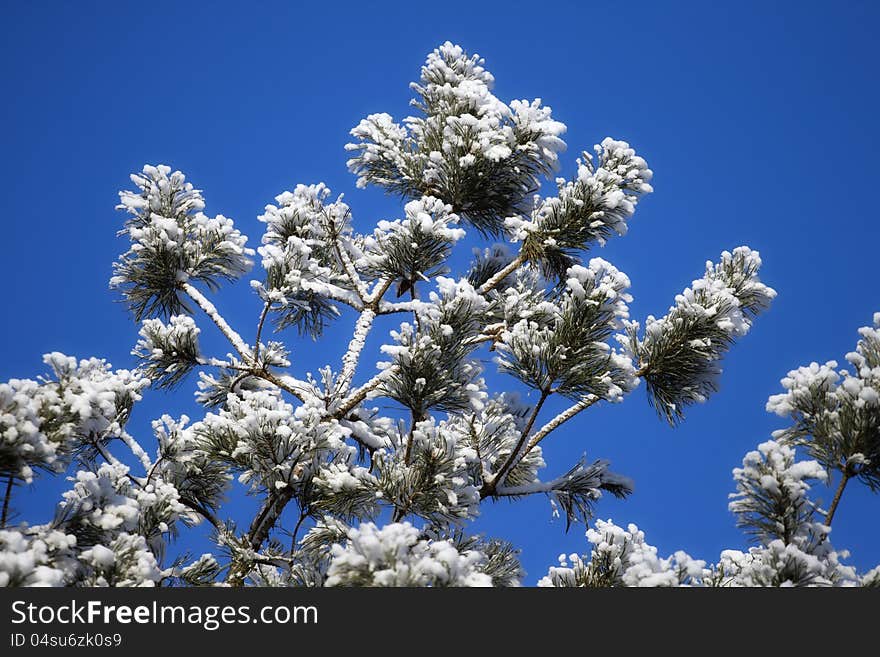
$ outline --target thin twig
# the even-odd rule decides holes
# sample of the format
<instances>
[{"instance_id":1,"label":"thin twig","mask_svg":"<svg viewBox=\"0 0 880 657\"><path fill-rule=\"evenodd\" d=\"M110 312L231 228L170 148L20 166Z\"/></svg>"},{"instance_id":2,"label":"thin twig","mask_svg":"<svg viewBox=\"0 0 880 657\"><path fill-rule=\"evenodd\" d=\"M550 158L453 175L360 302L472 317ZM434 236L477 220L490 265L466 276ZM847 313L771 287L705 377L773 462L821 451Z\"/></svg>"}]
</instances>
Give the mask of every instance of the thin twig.
<instances>
[{"instance_id":1,"label":"thin twig","mask_svg":"<svg viewBox=\"0 0 880 657\"><path fill-rule=\"evenodd\" d=\"M836 491L826 516L824 524L830 527L845 488L852 475L845 469L844 469L841 480Z\"/></svg>"},{"instance_id":2,"label":"thin twig","mask_svg":"<svg viewBox=\"0 0 880 657\"><path fill-rule=\"evenodd\" d=\"M299 519L295 526L291 535L291 552L295 552L296 541L299 530L303 522L308 516L307 509L302 509L300 515Z\"/></svg>"},{"instance_id":3,"label":"thin twig","mask_svg":"<svg viewBox=\"0 0 880 657\"><path fill-rule=\"evenodd\" d=\"M226 528L216 517L212 512L202 505L194 501L184 498L180 498L180 502L184 505L198 513L211 523L219 532L225 532Z\"/></svg>"},{"instance_id":4,"label":"thin twig","mask_svg":"<svg viewBox=\"0 0 880 657\"><path fill-rule=\"evenodd\" d=\"M162 453L148 471L146 481L146 485L149 485L151 481L156 469L161 463L165 459L165 455Z\"/></svg>"},{"instance_id":5,"label":"thin twig","mask_svg":"<svg viewBox=\"0 0 880 657\"><path fill-rule=\"evenodd\" d=\"M414 433L416 425L419 420L415 412L411 411L411 423L404 455L404 464L408 466L410 463L411 456L414 439Z\"/></svg>"},{"instance_id":6,"label":"thin twig","mask_svg":"<svg viewBox=\"0 0 880 657\"><path fill-rule=\"evenodd\" d=\"M417 331L420 335L422 332L422 325L420 317L419 318L418 308L413 308L413 317L416 325ZM413 302L417 301L415 285L413 281L409 289L410 293L410 297Z\"/></svg>"},{"instance_id":7,"label":"thin twig","mask_svg":"<svg viewBox=\"0 0 880 657\"><path fill-rule=\"evenodd\" d=\"M520 437L515 447L507 457L505 461L501 467L492 478L484 483L481 493L481 497L485 497L493 494L497 486L502 483L507 474L517 460L518 455L524 444L532 428L543 405L550 394L549 389L542 389L541 395L521 433Z\"/></svg>"},{"instance_id":8,"label":"thin twig","mask_svg":"<svg viewBox=\"0 0 880 657\"><path fill-rule=\"evenodd\" d=\"M272 304L272 301L266 301L260 316L256 333L253 360L255 367L258 361L261 342L261 336L264 324Z\"/></svg>"},{"instance_id":9,"label":"thin twig","mask_svg":"<svg viewBox=\"0 0 880 657\"><path fill-rule=\"evenodd\" d=\"M13 476L10 474L7 479L7 483L5 491L4 500L2 510L2 516L0 516L0 528L5 528L7 524L8 514L12 490L14 482Z\"/></svg>"},{"instance_id":10,"label":"thin twig","mask_svg":"<svg viewBox=\"0 0 880 657\"><path fill-rule=\"evenodd\" d=\"M406 501L402 507L396 507L392 516L392 522L399 522L405 518L412 506L418 494L418 491L414 491L407 497Z\"/></svg>"}]
</instances>

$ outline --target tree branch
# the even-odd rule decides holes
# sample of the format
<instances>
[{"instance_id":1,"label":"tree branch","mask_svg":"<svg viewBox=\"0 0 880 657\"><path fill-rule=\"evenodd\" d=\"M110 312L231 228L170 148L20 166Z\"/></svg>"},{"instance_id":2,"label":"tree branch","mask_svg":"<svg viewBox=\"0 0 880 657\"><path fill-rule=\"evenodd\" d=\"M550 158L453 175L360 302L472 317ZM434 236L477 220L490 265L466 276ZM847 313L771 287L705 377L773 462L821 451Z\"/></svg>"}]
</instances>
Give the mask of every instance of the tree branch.
<instances>
[{"instance_id":1,"label":"tree branch","mask_svg":"<svg viewBox=\"0 0 880 657\"><path fill-rule=\"evenodd\" d=\"M304 520L308 517L307 509L301 509L300 516L292 532L291 537L291 552L295 551L296 542L298 533Z\"/></svg>"},{"instance_id":2,"label":"tree branch","mask_svg":"<svg viewBox=\"0 0 880 657\"><path fill-rule=\"evenodd\" d=\"M265 303L259 319L255 339L253 359L255 366L258 360L261 344L261 338L263 327L269 311L271 309L272 301L266 301Z\"/></svg>"},{"instance_id":3,"label":"tree branch","mask_svg":"<svg viewBox=\"0 0 880 657\"><path fill-rule=\"evenodd\" d=\"M824 524L830 527L845 488L848 482L852 476L845 467L842 474L842 478L838 486L826 516Z\"/></svg>"},{"instance_id":4,"label":"tree branch","mask_svg":"<svg viewBox=\"0 0 880 657\"><path fill-rule=\"evenodd\" d=\"M361 314L356 323L354 333L347 350L342 360L343 366L340 378L337 384L337 392L341 395L347 394L356 371L362 351L376 315L375 311L367 307Z\"/></svg>"},{"instance_id":5,"label":"tree branch","mask_svg":"<svg viewBox=\"0 0 880 657\"><path fill-rule=\"evenodd\" d=\"M256 377L261 378L275 385L279 388L287 392L299 400L304 401L303 393L294 386L305 387L304 383L290 377L283 378L268 371L260 369L255 369L250 372ZM291 379L293 380L287 381L284 379Z\"/></svg>"},{"instance_id":6,"label":"tree branch","mask_svg":"<svg viewBox=\"0 0 880 657\"><path fill-rule=\"evenodd\" d=\"M306 387L303 383L291 377L284 377L276 375L258 367L256 361L258 350L253 353L238 333L234 331L216 309L214 305L196 288L188 283L182 283L181 287L192 299L213 321L243 359L251 364L251 368L234 368L270 382L303 402L303 395L296 387ZM268 310L268 304L264 309L258 329L258 338Z\"/></svg>"},{"instance_id":7,"label":"tree branch","mask_svg":"<svg viewBox=\"0 0 880 657\"><path fill-rule=\"evenodd\" d=\"M411 411L411 416L410 429L408 433L407 442L405 449L404 460L404 464L408 466L410 463L414 438L415 427L419 419L415 411Z\"/></svg>"},{"instance_id":8,"label":"tree branch","mask_svg":"<svg viewBox=\"0 0 880 657\"><path fill-rule=\"evenodd\" d=\"M378 388L389 374L390 368L378 373L363 385L341 402L329 419L339 419L344 417L367 397L369 393Z\"/></svg>"},{"instance_id":9,"label":"tree branch","mask_svg":"<svg viewBox=\"0 0 880 657\"><path fill-rule=\"evenodd\" d=\"M359 312L363 309L363 304L359 296L349 290L327 283L322 291L320 295L329 299L349 306Z\"/></svg>"},{"instance_id":10,"label":"tree branch","mask_svg":"<svg viewBox=\"0 0 880 657\"><path fill-rule=\"evenodd\" d=\"M393 279L389 278L378 281L374 287L373 292L369 294L364 302L374 307L374 311L379 311L377 307L386 293L393 283Z\"/></svg>"},{"instance_id":11,"label":"tree branch","mask_svg":"<svg viewBox=\"0 0 880 657\"><path fill-rule=\"evenodd\" d=\"M106 462L112 465L115 465L120 463L118 459L111 454L101 442L97 438L91 442L98 453L104 458Z\"/></svg>"},{"instance_id":12,"label":"tree branch","mask_svg":"<svg viewBox=\"0 0 880 657\"><path fill-rule=\"evenodd\" d=\"M559 485L565 481L566 477L560 477L548 482L535 482L528 484L510 487L504 486L498 486L493 494L497 497L516 497L541 493L548 493L557 489Z\"/></svg>"},{"instance_id":13,"label":"tree branch","mask_svg":"<svg viewBox=\"0 0 880 657\"><path fill-rule=\"evenodd\" d=\"M493 494L499 484L503 483L504 478L517 460L518 455L530 432L544 403L551 393L546 389L541 391L541 395L521 433L520 437L515 447L507 457L503 464L489 480L484 482L481 492L481 497L485 497Z\"/></svg>"},{"instance_id":14,"label":"tree branch","mask_svg":"<svg viewBox=\"0 0 880 657\"><path fill-rule=\"evenodd\" d=\"M525 449L523 457L527 454L544 439L547 435L582 411L596 403L601 398L591 395L579 401L549 421L536 432Z\"/></svg>"},{"instance_id":15,"label":"tree branch","mask_svg":"<svg viewBox=\"0 0 880 657\"><path fill-rule=\"evenodd\" d=\"M233 329L219 313L214 305L196 288L191 284L187 282L182 282L181 288L205 313L215 324L232 345L242 358L247 361L251 361L252 357L251 350L238 333Z\"/></svg>"},{"instance_id":16,"label":"tree branch","mask_svg":"<svg viewBox=\"0 0 880 657\"><path fill-rule=\"evenodd\" d=\"M126 445L143 466L146 473L151 471L153 465L152 461L143 448L133 437L123 431L119 437Z\"/></svg>"},{"instance_id":17,"label":"tree branch","mask_svg":"<svg viewBox=\"0 0 880 657\"><path fill-rule=\"evenodd\" d=\"M388 302L379 304L377 312L378 315L385 315L408 312L414 312L423 306L424 302L417 300L412 301Z\"/></svg>"},{"instance_id":18,"label":"tree branch","mask_svg":"<svg viewBox=\"0 0 880 657\"><path fill-rule=\"evenodd\" d=\"M258 550L267 537L281 515L284 509L293 496L293 490L289 486L276 493L270 493L252 523L247 535L247 539L253 549Z\"/></svg>"},{"instance_id":19,"label":"tree branch","mask_svg":"<svg viewBox=\"0 0 880 657\"><path fill-rule=\"evenodd\" d=\"M7 479L7 483L4 496L4 500L2 510L2 516L0 516L0 528L5 528L7 525L8 514L14 480L12 475L10 474Z\"/></svg>"},{"instance_id":20,"label":"tree branch","mask_svg":"<svg viewBox=\"0 0 880 657\"><path fill-rule=\"evenodd\" d=\"M181 503L199 514L207 520L220 532L224 532L226 528L217 518L212 512L202 505L192 500L185 498L180 498Z\"/></svg>"},{"instance_id":21,"label":"tree branch","mask_svg":"<svg viewBox=\"0 0 880 657\"><path fill-rule=\"evenodd\" d=\"M228 361L212 357L204 358L206 357L199 357L196 362L200 365L220 368L241 369L241 366L235 364Z\"/></svg>"},{"instance_id":22,"label":"tree branch","mask_svg":"<svg viewBox=\"0 0 880 657\"><path fill-rule=\"evenodd\" d=\"M479 294L484 295L496 287L509 275L518 269L525 261L523 254L519 253L509 264L500 270L482 285L478 290Z\"/></svg>"},{"instance_id":23,"label":"tree branch","mask_svg":"<svg viewBox=\"0 0 880 657\"><path fill-rule=\"evenodd\" d=\"M339 235L334 235L334 248L341 263L357 295L365 305L369 296L365 284L358 274L347 252L342 246Z\"/></svg>"}]
</instances>

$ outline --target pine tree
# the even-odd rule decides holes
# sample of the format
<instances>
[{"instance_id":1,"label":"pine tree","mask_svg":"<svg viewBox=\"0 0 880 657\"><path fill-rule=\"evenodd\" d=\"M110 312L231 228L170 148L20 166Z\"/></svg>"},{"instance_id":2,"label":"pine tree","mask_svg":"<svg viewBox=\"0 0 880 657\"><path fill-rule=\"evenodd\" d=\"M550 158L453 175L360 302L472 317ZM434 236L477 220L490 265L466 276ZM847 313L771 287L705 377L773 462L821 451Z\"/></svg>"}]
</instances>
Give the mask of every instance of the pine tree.
<instances>
[{"instance_id":1,"label":"pine tree","mask_svg":"<svg viewBox=\"0 0 880 657\"><path fill-rule=\"evenodd\" d=\"M744 246L721 254L660 318L630 319L629 277L589 251L626 232L631 217L651 188L652 170L627 142L608 138L580 157L571 179L557 178L555 192L541 196L543 182L559 171L565 128L539 100L504 103L492 93L494 80L481 59L448 42L431 52L413 89L415 114L398 123L388 114L371 114L351 131L349 168L360 186L376 185L403 202L401 215L360 234L350 207L321 183L279 194L259 218L266 228L256 250L228 217L205 215L205 198L181 173L163 165L145 165L119 197L129 249L116 260L111 282L140 326L134 370L113 370L106 361L47 354L47 376L0 384L0 475L7 484L0 524L0 583L8 585L244 585L509 586L523 578L514 545L468 533L469 522L491 501L546 494L568 523L589 522L602 495L628 496L633 485L601 459L553 466L547 478L541 443L592 405L622 402L642 382L660 419L676 425L690 405L704 401L717 389L723 356L776 296L759 278L760 254ZM876 486L878 344L873 332L850 360L858 371L817 402L828 412L819 417L790 385L790 401L773 402L796 422L779 440L748 456L738 483L737 512L754 531L814 558L824 535L800 483L822 469L791 467L794 445L805 445L821 465ZM757 556L729 556L711 573L684 554L660 561L639 532L599 523L588 535L596 546L592 560L550 574L551 583L627 584L720 581L736 568L758 581ZM163 416L153 423L153 436L133 436L125 429L131 410L148 388L175 390L194 380L203 418ZM15 487L33 485L38 475L69 471L74 482L48 524L11 523L10 504ZM326 326L347 316L356 319L344 358L314 373L298 372L287 340L297 335L320 339ZM244 339L210 300L210 294L250 272L257 258L263 271L249 284L260 301L252 342ZM216 549L197 558L168 552L176 533L209 522ZM236 487L258 497L261 506L245 527L223 517L223 499ZM780 480L789 515L769 517L759 503L762 468ZM512 385L533 390L537 402L525 406L513 390L488 390L480 362L490 356ZM397 325L372 371L361 358L378 318L387 317ZM205 328L220 331L230 346L227 355L204 353L198 337ZM481 242L468 270L452 273L454 251ZM553 395L568 399L568 409L548 419L543 406ZM816 581L856 580L829 567L808 573ZM404 413L384 415L372 401L388 400Z\"/></svg>"}]
</instances>

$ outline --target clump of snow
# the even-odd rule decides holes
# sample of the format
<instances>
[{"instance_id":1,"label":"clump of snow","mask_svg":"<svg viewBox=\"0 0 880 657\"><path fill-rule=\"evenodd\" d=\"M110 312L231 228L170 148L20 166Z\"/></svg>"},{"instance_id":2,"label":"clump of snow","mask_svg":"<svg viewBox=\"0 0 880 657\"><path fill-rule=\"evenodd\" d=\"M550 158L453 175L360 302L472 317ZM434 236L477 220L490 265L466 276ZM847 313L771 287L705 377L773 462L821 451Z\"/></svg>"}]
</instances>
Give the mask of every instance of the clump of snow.
<instances>
[{"instance_id":1,"label":"clump of snow","mask_svg":"<svg viewBox=\"0 0 880 657\"><path fill-rule=\"evenodd\" d=\"M346 543L333 545L326 586L371 586L394 587L419 586L484 587L492 585L491 577L477 569L486 556L477 551L460 552L450 541L420 539L420 532L408 522L387 524L380 529L370 522L348 530Z\"/></svg>"}]
</instances>

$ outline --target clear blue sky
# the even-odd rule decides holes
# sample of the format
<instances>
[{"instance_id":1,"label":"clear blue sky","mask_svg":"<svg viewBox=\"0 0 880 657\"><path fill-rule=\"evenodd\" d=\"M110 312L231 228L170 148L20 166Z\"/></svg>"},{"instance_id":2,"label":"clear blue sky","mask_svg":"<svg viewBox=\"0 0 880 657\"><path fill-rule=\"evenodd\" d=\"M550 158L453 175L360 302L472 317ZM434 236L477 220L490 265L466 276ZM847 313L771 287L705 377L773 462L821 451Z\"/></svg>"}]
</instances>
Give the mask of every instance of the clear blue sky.
<instances>
[{"instance_id":1,"label":"clear blue sky","mask_svg":"<svg viewBox=\"0 0 880 657\"><path fill-rule=\"evenodd\" d=\"M656 419L639 389L625 403L584 414L547 442L548 476L561 472L583 453L611 459L616 470L634 477L637 489L628 501L602 500L597 515L642 527L663 555L680 548L710 561L724 548L747 546L726 508L733 466L781 422L762 409L788 370L814 360L841 359L880 306L875 166L880 143L876 33L880 4L872 2L708 3L703 2L441 3L422 10L417 3L226 3L6 2L0 8L0 78L2 89L0 149L3 303L1 379L42 374L40 354L54 349L82 357L100 355L119 367L131 367L137 329L106 287L112 261L127 246L114 236L123 217L113 211L117 192L144 163L166 163L185 172L205 194L209 212L230 215L255 244L261 233L256 217L276 194L299 183L323 182L345 194L360 230L398 214L399 204L377 192L357 190L345 168L347 131L369 112L406 116L409 90L427 52L447 38L485 56L501 99L541 97L568 126L564 173L571 175L577 154L608 135L631 141L655 171L655 192L640 206L626 238L613 240L600 254L628 273L633 283L633 317L664 313L673 298L719 251L748 243L765 257L764 279L780 292L772 309L728 356L721 391L673 431ZM580 525L566 533L543 497L488 506L476 527L519 544L532 584L561 553L587 549ZM864 569L880 562L879 500L860 486L849 486L835 521L834 544L851 549L851 562ZM151 392L130 425L138 436L148 435L149 420L163 412L195 414L189 381L177 396ZM331 330L321 348L294 344L294 362L300 373L337 359L351 326ZM216 304L249 336L259 307L244 282L220 294ZM20 495L17 504L24 518L46 520L63 481ZM231 508L242 520L254 501L235 498ZM205 348L224 346L204 324Z\"/></svg>"}]
</instances>

